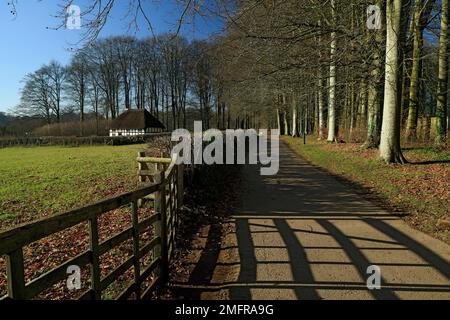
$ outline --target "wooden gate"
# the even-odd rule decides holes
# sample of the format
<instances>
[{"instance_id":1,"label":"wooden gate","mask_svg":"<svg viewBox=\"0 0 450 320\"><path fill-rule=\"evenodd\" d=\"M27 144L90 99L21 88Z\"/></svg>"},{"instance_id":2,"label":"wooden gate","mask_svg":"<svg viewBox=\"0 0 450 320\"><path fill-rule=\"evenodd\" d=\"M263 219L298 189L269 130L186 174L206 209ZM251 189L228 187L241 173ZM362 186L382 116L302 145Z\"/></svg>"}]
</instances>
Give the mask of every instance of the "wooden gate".
<instances>
[{"instance_id":1,"label":"wooden gate","mask_svg":"<svg viewBox=\"0 0 450 320\"><path fill-rule=\"evenodd\" d=\"M6 255L8 294L2 299L32 299L56 283L67 278L67 270L69 266L90 267L90 287L82 293L81 299L101 299L102 292L128 270L134 269L134 278L132 283L115 298L120 299L127 299L134 294L135 299L148 298L154 291L157 285L166 282L168 278L168 265L174 246L177 223L177 211L182 206L184 191L184 165L176 165L171 159L164 159L146 158L140 153L138 159L140 180L143 185L139 189L77 209L22 225L0 233L0 255ZM75 257L60 264L44 274L26 283L25 274L23 247L56 233L66 230L83 222L87 222L89 226L89 249ZM99 232L98 219L103 213L120 208L128 208L131 215L132 225L127 229L109 238L103 242L99 242ZM133 255L103 278L100 273L100 257L131 238L133 243ZM153 202L154 214L139 222L138 208L145 199ZM154 226L153 238L145 243L140 243L140 234L150 226ZM153 260L143 269L140 259L150 254ZM145 171L150 163L162 170ZM150 279L152 283L143 290L142 283Z\"/></svg>"}]
</instances>

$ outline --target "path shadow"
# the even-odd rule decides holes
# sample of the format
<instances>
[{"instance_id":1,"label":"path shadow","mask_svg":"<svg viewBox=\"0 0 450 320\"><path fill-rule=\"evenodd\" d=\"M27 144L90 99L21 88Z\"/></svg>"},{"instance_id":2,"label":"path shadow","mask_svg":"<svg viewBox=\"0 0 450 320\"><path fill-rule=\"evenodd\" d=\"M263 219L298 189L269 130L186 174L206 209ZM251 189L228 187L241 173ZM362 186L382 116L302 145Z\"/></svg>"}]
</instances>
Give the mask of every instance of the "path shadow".
<instances>
[{"instance_id":1,"label":"path shadow","mask_svg":"<svg viewBox=\"0 0 450 320\"><path fill-rule=\"evenodd\" d=\"M294 281L298 283L314 283L314 277L308 262L307 254L292 229L290 228L285 219L275 219L274 222L287 248L290 263ZM298 299L315 300L321 299L314 287L307 287L305 288L297 288L294 290Z\"/></svg>"},{"instance_id":2,"label":"path shadow","mask_svg":"<svg viewBox=\"0 0 450 320\"><path fill-rule=\"evenodd\" d=\"M381 209L378 205L364 199L349 186L297 158L287 147L282 144L280 173L272 177L259 176L259 167L247 166L243 169L244 180L242 204L234 212L236 246L222 246L209 234L205 247L188 283L172 283L174 287L184 288L185 297L200 299L203 293L226 291L229 298L241 300L260 299L367 299L390 300L408 298L427 298L450 299L450 253L434 247L432 242L420 243L411 236L397 229L394 224L400 222L400 216ZM212 281L218 266L236 266L240 274L235 278L219 283ZM381 289L370 290L367 286L367 267L377 264L381 269ZM237 259L218 263L219 252L235 248ZM210 233L219 233L221 229L217 226L210 229Z\"/></svg>"},{"instance_id":3,"label":"path shadow","mask_svg":"<svg viewBox=\"0 0 450 320\"><path fill-rule=\"evenodd\" d=\"M201 254L199 259L194 268L190 273L188 281L189 285L201 287L207 285L211 282L219 256L221 248L220 242L222 233L222 228L221 224L211 224L208 231L205 244L201 250ZM201 297L201 290L196 290L191 288L187 289L176 285L173 288L173 294L178 297L191 300L199 300Z\"/></svg>"},{"instance_id":4,"label":"path shadow","mask_svg":"<svg viewBox=\"0 0 450 320\"><path fill-rule=\"evenodd\" d=\"M414 252L416 254L426 261L431 265L445 277L450 280L450 263L434 252L405 234L385 222L381 220L367 219L366 222L368 224L379 230L406 247L411 248Z\"/></svg>"},{"instance_id":5,"label":"path shadow","mask_svg":"<svg viewBox=\"0 0 450 320\"><path fill-rule=\"evenodd\" d=\"M257 279L257 262L253 245L249 223L247 219L236 219L236 233L240 262L240 271L237 283L244 284L248 284L255 283ZM251 292L249 287L230 288L230 298L234 300L251 300Z\"/></svg>"},{"instance_id":6,"label":"path shadow","mask_svg":"<svg viewBox=\"0 0 450 320\"><path fill-rule=\"evenodd\" d=\"M429 161L413 162L409 162L409 164L414 165L424 165L441 164L445 164L450 163L450 160L435 160L433 161Z\"/></svg>"}]
</instances>

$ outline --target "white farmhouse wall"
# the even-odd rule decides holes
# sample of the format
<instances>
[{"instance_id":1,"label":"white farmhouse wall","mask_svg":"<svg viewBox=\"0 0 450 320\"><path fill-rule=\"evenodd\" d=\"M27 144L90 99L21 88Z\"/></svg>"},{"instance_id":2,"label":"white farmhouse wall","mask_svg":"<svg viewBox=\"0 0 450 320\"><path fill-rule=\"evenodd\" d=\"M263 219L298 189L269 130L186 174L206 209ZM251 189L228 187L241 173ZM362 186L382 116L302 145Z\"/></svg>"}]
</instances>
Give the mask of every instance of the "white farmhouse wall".
<instances>
[{"instance_id":1,"label":"white farmhouse wall","mask_svg":"<svg viewBox=\"0 0 450 320\"><path fill-rule=\"evenodd\" d=\"M146 129L111 129L109 135L110 137L129 136L136 136L143 135L147 133L157 133L162 132L162 128L148 128Z\"/></svg>"}]
</instances>

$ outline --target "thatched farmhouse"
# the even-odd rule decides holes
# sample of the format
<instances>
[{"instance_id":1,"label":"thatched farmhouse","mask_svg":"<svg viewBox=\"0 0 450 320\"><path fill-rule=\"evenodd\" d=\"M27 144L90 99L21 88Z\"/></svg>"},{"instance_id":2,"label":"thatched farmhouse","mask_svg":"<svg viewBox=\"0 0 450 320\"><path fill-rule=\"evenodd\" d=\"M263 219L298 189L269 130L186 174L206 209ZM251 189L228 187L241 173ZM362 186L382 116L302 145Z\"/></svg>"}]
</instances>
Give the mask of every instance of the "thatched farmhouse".
<instances>
[{"instance_id":1,"label":"thatched farmhouse","mask_svg":"<svg viewBox=\"0 0 450 320\"><path fill-rule=\"evenodd\" d=\"M111 125L110 134L111 137L124 136L132 136L143 135L149 133L154 133L163 132L165 128L163 124L156 118L150 114L147 110L143 109L128 109L118 117L114 119Z\"/></svg>"}]
</instances>

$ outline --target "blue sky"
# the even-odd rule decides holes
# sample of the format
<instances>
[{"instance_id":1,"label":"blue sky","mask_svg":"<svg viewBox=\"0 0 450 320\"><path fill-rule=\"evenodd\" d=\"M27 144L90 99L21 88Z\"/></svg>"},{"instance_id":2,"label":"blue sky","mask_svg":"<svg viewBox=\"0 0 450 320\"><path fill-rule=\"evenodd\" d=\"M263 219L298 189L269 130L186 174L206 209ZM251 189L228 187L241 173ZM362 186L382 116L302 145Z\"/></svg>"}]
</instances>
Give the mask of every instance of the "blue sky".
<instances>
[{"instance_id":1,"label":"blue sky","mask_svg":"<svg viewBox=\"0 0 450 320\"><path fill-rule=\"evenodd\" d=\"M21 81L26 74L37 69L43 64L55 59L66 65L72 55L69 49L79 42L83 30L53 30L47 28L57 26L61 21L53 16L61 9L57 6L63 2L58 0L18 0L17 8L18 14L15 19L10 13L10 9L7 4L8 0L0 0L0 37L2 45L0 52L0 112L9 110L20 102L20 95L19 91L22 85ZM169 32L174 30L179 11L172 0L163 0L159 1L147 0L145 4L152 22L155 33ZM126 17L128 0L116 0L116 4L108 23L100 36L102 37L121 34L134 34L134 31L128 32L128 21ZM193 27L190 23L182 29L182 33L189 38L206 38L211 34L220 30L220 22L214 19L205 20L197 18ZM142 18L139 24L143 27L136 35L140 37L145 37L150 35ZM75 0L73 4L78 4L82 7L88 0Z\"/></svg>"}]
</instances>

